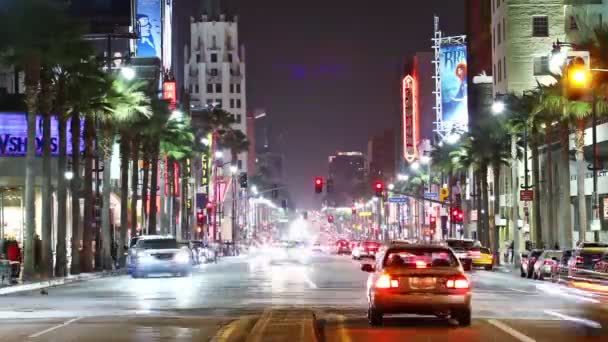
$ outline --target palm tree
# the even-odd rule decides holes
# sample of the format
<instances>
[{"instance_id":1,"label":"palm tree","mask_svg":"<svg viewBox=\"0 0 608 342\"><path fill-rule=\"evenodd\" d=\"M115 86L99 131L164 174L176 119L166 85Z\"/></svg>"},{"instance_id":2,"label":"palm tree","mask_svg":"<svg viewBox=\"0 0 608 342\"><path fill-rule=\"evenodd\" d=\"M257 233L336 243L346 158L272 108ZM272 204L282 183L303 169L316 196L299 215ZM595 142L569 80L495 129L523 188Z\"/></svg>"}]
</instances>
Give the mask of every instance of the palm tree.
<instances>
[{"instance_id":1,"label":"palm tree","mask_svg":"<svg viewBox=\"0 0 608 342\"><path fill-rule=\"evenodd\" d=\"M56 64L59 58L64 52L65 42L82 39L78 27L65 15L64 8L59 3L41 0L24 0L11 2L0 12L0 34L3 38L0 46L5 62L25 71L25 78L28 131L28 147L26 159L25 194L25 212L26 230L24 236L24 264L23 279L30 280L34 275L34 249L33 245L35 230L35 191L34 162L36 154L36 114L38 110L38 99L40 92L40 83L42 67L49 68ZM49 237L45 243L45 261L50 264L49 250L50 242L49 226L50 214L50 207L46 202L43 206L43 235ZM44 130L50 136L48 121L42 125L48 128ZM50 187L47 180L44 186L46 194ZM45 273L49 273L50 267L44 266ZM24 30L24 24L28 29Z\"/></svg>"}]
</instances>

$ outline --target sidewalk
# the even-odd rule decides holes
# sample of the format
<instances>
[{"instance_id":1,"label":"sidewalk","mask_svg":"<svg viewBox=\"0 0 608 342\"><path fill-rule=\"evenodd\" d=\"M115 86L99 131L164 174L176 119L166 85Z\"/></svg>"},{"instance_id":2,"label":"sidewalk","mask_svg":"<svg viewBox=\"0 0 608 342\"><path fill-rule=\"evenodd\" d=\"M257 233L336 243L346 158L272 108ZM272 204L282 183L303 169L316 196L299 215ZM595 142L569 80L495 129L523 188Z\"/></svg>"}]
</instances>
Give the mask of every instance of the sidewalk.
<instances>
[{"instance_id":1,"label":"sidewalk","mask_svg":"<svg viewBox=\"0 0 608 342\"><path fill-rule=\"evenodd\" d=\"M80 274L40 281L36 281L24 283L20 283L12 285L0 286L0 296L21 292L37 290L72 283L85 281L107 277L117 276L119 275L126 274L126 269L121 270L105 271L100 272L88 273Z\"/></svg>"}]
</instances>

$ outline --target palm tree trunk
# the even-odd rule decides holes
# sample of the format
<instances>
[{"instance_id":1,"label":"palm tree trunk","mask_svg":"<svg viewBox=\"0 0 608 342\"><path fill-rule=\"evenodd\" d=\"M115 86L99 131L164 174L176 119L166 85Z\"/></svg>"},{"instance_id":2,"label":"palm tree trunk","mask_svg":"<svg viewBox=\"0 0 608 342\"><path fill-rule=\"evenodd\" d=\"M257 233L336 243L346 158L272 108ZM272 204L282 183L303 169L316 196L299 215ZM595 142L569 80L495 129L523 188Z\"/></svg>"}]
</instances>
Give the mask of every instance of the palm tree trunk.
<instances>
[{"instance_id":1,"label":"palm tree trunk","mask_svg":"<svg viewBox=\"0 0 608 342\"><path fill-rule=\"evenodd\" d=\"M51 116L46 110L43 114L43 140L42 169L42 185L41 194L42 198L41 223L41 263L39 271L42 278L45 279L52 277L53 271L52 240L52 221L51 204L52 200L51 179Z\"/></svg>"},{"instance_id":2,"label":"palm tree trunk","mask_svg":"<svg viewBox=\"0 0 608 342\"><path fill-rule=\"evenodd\" d=\"M559 168L560 200L559 210L560 240L559 244L561 248L568 249L573 247L573 235L571 215L570 175L570 163L569 140L569 126L567 122L561 123L560 142L562 148Z\"/></svg>"},{"instance_id":3,"label":"palm tree trunk","mask_svg":"<svg viewBox=\"0 0 608 342\"><path fill-rule=\"evenodd\" d=\"M101 152L103 153L103 178L102 182L103 186L102 190L101 223L102 244L101 246L102 268L105 270L112 270L112 266L111 245L112 241L111 236L110 209L111 181L111 172L112 152L114 141L114 133L109 133L110 136L102 138L105 140L102 144ZM100 245L95 248L99 249ZM97 264L95 268L99 268Z\"/></svg>"},{"instance_id":4,"label":"palm tree trunk","mask_svg":"<svg viewBox=\"0 0 608 342\"><path fill-rule=\"evenodd\" d=\"M541 221L541 210L540 212L541 205L541 193L540 176L539 145L536 136L531 141L532 165L532 179L534 188L533 209L534 231L534 238L536 246L543 246L544 242L543 239Z\"/></svg>"},{"instance_id":5,"label":"palm tree trunk","mask_svg":"<svg viewBox=\"0 0 608 342\"><path fill-rule=\"evenodd\" d=\"M488 189L487 170L487 166L483 165L480 171L480 174L482 190L482 201L483 209L484 213L482 217L483 221L483 245L488 246L490 242L489 225L489 204Z\"/></svg>"},{"instance_id":6,"label":"palm tree trunk","mask_svg":"<svg viewBox=\"0 0 608 342\"><path fill-rule=\"evenodd\" d=\"M511 139L511 218L512 224L513 246L513 258L514 268L517 269L520 267L520 240L519 217L519 183L518 164L519 162L517 148L517 140L518 138L516 134L512 134Z\"/></svg>"},{"instance_id":7,"label":"palm tree trunk","mask_svg":"<svg viewBox=\"0 0 608 342\"><path fill-rule=\"evenodd\" d=\"M180 221L177 227L177 231L176 235L179 237L183 237L184 232L188 231L188 227L187 222L188 218L187 214L188 210L187 204L188 194L188 176L186 166L186 161L180 164L181 188L180 213Z\"/></svg>"},{"instance_id":8,"label":"palm tree trunk","mask_svg":"<svg viewBox=\"0 0 608 342\"><path fill-rule=\"evenodd\" d=\"M586 241L586 234L588 225L587 216L587 211L585 191L585 178L586 168L584 154L585 120L577 120L576 124L575 139L577 175L577 197L579 217L579 236L578 241Z\"/></svg>"},{"instance_id":9,"label":"palm tree trunk","mask_svg":"<svg viewBox=\"0 0 608 342\"><path fill-rule=\"evenodd\" d=\"M167 164L168 202L167 227L168 225L169 234L174 235L178 240L182 240L182 236L177 236L175 228L175 217L174 213L175 191L175 161L171 158L167 158Z\"/></svg>"},{"instance_id":10,"label":"palm tree trunk","mask_svg":"<svg viewBox=\"0 0 608 342\"><path fill-rule=\"evenodd\" d=\"M85 117L85 130L84 134L85 142L85 155L84 178L84 189L83 193L84 197L83 239L83 258L81 268L82 272L91 272L93 269L93 248L92 244L94 231L93 224L94 201L93 194L93 138L95 134L94 122L92 117Z\"/></svg>"},{"instance_id":11,"label":"palm tree trunk","mask_svg":"<svg viewBox=\"0 0 608 342\"><path fill-rule=\"evenodd\" d=\"M461 192L462 210L464 214L465 212L463 223L463 238L470 238L470 210L468 201L466 200L467 196L466 191L467 187L466 186L466 182L467 178L466 171L460 172L460 186Z\"/></svg>"},{"instance_id":12,"label":"palm tree trunk","mask_svg":"<svg viewBox=\"0 0 608 342\"><path fill-rule=\"evenodd\" d=\"M494 177L493 182L494 190L493 188L494 200L494 217L493 219L494 223L494 227L492 235L491 233L492 243L492 248L494 252L494 261L496 265L500 265L500 228L496 219L497 217L501 217L500 212L500 185L501 165L498 165L493 168L493 173Z\"/></svg>"},{"instance_id":13,"label":"palm tree trunk","mask_svg":"<svg viewBox=\"0 0 608 342\"><path fill-rule=\"evenodd\" d=\"M476 234L479 241L483 240L483 222L484 224L482 209L483 211L482 204L482 199L481 180L481 176L479 171L474 172L475 186L475 191L476 197L475 195L477 214L477 219Z\"/></svg>"},{"instance_id":14,"label":"palm tree trunk","mask_svg":"<svg viewBox=\"0 0 608 342\"><path fill-rule=\"evenodd\" d=\"M55 276L59 277L63 277L67 275L67 252L66 248L67 244L66 238L67 194L67 185L65 177L65 173L67 154L66 120L63 111L63 106L61 106L57 114L58 118L58 128L59 142L57 164L58 162L57 173L57 232L56 251Z\"/></svg>"},{"instance_id":15,"label":"palm tree trunk","mask_svg":"<svg viewBox=\"0 0 608 342\"><path fill-rule=\"evenodd\" d=\"M158 220L160 224L159 230L162 235L168 234L167 227L165 223L167 216L167 205L165 188L166 182L166 161L165 157L161 155L158 163L160 183L159 187L160 189L160 204Z\"/></svg>"},{"instance_id":16,"label":"palm tree trunk","mask_svg":"<svg viewBox=\"0 0 608 342\"><path fill-rule=\"evenodd\" d=\"M40 68L39 64L34 63L26 68L26 91L27 119L27 135L28 139L26 159L25 192L25 223L24 246L24 261L23 280L32 280L35 275L35 260L34 237L36 228L35 224L35 169L34 171L37 145L36 142L36 120L38 91L38 84L40 72Z\"/></svg>"},{"instance_id":17,"label":"palm tree trunk","mask_svg":"<svg viewBox=\"0 0 608 342\"><path fill-rule=\"evenodd\" d=\"M142 170L143 174L142 179L141 198L142 204L142 229L145 229L146 232L149 232L148 218L148 200L149 172L150 162L149 149L149 145L147 142L144 147L145 151L143 157L143 163Z\"/></svg>"},{"instance_id":18,"label":"palm tree trunk","mask_svg":"<svg viewBox=\"0 0 608 342\"><path fill-rule=\"evenodd\" d=\"M150 208L148 226L149 224L149 234L156 234L157 230L156 222L157 220L157 206L156 197L158 193L158 175L159 145L159 141L154 141L152 148L152 157L150 163L151 172L150 189Z\"/></svg>"},{"instance_id":19,"label":"palm tree trunk","mask_svg":"<svg viewBox=\"0 0 608 342\"><path fill-rule=\"evenodd\" d=\"M545 230L547 234L546 240L548 241L550 247L553 247L557 240L556 237L555 216L555 208L553 205L554 201L553 184L553 173L552 150L552 138L553 140L550 121L546 126L545 140L546 152L545 183L546 192L547 196L545 201L547 209L547 229Z\"/></svg>"},{"instance_id":20,"label":"palm tree trunk","mask_svg":"<svg viewBox=\"0 0 608 342\"><path fill-rule=\"evenodd\" d=\"M139 135L135 134L131 142L131 162L132 166L131 183L131 225L130 229L131 237L136 236L137 232L137 201L139 197L138 195L139 171L139 160L140 144Z\"/></svg>"},{"instance_id":21,"label":"palm tree trunk","mask_svg":"<svg viewBox=\"0 0 608 342\"><path fill-rule=\"evenodd\" d=\"M129 149L131 142L127 134L122 134L120 144L120 179L121 183L120 196L121 200L120 209L120 235L117 244L117 259L122 267L122 261L124 254L126 251L124 247L128 246L127 237L128 222L129 190L129 169L130 153ZM131 209L135 212L135 206Z\"/></svg>"},{"instance_id":22,"label":"palm tree trunk","mask_svg":"<svg viewBox=\"0 0 608 342\"><path fill-rule=\"evenodd\" d=\"M71 219L72 223L71 258L70 268L71 266L70 274L79 274L81 271L81 250L83 233L81 223L80 192L80 149L81 131L80 127L81 123L79 112L74 111L71 116L72 157L72 166L73 178L71 181Z\"/></svg>"}]
</instances>

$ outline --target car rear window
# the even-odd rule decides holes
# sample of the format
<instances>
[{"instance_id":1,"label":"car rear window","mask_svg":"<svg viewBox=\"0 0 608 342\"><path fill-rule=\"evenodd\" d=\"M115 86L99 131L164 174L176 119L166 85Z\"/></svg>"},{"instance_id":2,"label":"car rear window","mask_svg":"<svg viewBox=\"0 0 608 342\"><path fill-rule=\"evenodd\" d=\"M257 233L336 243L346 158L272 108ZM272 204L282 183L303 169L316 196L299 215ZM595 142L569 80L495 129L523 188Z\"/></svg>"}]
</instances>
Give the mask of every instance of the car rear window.
<instances>
[{"instance_id":1,"label":"car rear window","mask_svg":"<svg viewBox=\"0 0 608 342\"><path fill-rule=\"evenodd\" d=\"M580 257L582 257L583 261L583 268L592 268L594 264L602 258L602 253L600 252L591 252L583 251L580 253Z\"/></svg>"},{"instance_id":2,"label":"car rear window","mask_svg":"<svg viewBox=\"0 0 608 342\"><path fill-rule=\"evenodd\" d=\"M470 240L448 240L447 243L448 246L452 248L471 248L475 246L475 242Z\"/></svg>"},{"instance_id":3,"label":"car rear window","mask_svg":"<svg viewBox=\"0 0 608 342\"><path fill-rule=\"evenodd\" d=\"M384 266L394 268L421 268L444 267L458 267L458 261L450 250L446 249L431 249L415 248L409 249L405 248L403 249L396 249L387 251L386 257L384 261Z\"/></svg>"},{"instance_id":4,"label":"car rear window","mask_svg":"<svg viewBox=\"0 0 608 342\"><path fill-rule=\"evenodd\" d=\"M379 243L377 242L372 242L368 241L363 243L364 247L368 247L368 248L370 247L375 248L379 247Z\"/></svg>"},{"instance_id":5,"label":"car rear window","mask_svg":"<svg viewBox=\"0 0 608 342\"><path fill-rule=\"evenodd\" d=\"M535 257L538 258L542 253L542 251L532 251L530 254L531 257Z\"/></svg>"},{"instance_id":6,"label":"car rear window","mask_svg":"<svg viewBox=\"0 0 608 342\"><path fill-rule=\"evenodd\" d=\"M177 249L178 247L177 241L174 239L148 239L144 240L140 240L138 243L138 247L140 247L146 249Z\"/></svg>"}]
</instances>

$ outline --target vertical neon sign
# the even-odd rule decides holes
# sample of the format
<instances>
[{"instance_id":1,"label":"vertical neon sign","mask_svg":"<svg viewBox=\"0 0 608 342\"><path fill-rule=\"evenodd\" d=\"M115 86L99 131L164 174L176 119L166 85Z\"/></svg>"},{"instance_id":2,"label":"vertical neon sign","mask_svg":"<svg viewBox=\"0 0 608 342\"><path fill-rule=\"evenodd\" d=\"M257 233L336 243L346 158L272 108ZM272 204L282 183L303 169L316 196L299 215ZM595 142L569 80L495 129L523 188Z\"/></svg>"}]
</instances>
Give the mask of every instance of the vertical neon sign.
<instances>
[{"instance_id":1,"label":"vertical neon sign","mask_svg":"<svg viewBox=\"0 0 608 342\"><path fill-rule=\"evenodd\" d=\"M418 106L417 81L410 75L403 77L402 86L403 116L403 144L404 158L409 162L414 161L418 155L417 146L419 137L418 118Z\"/></svg>"}]
</instances>

